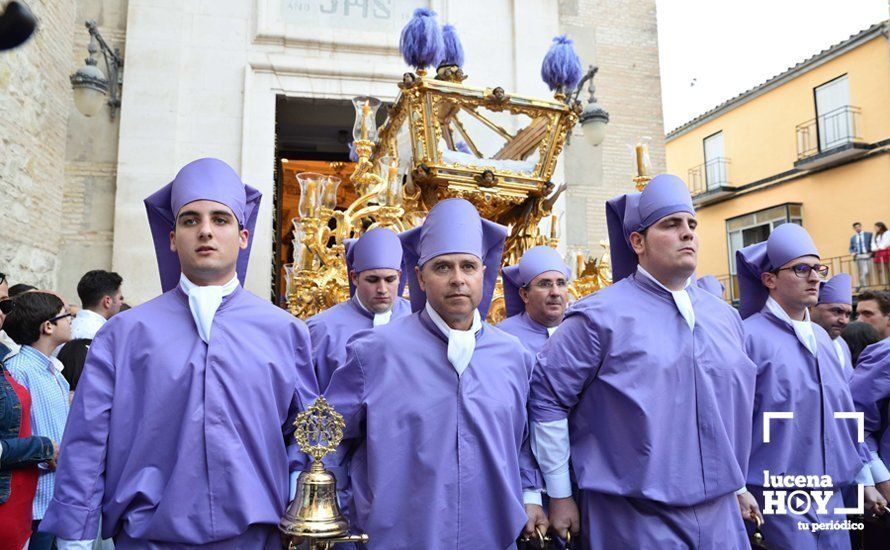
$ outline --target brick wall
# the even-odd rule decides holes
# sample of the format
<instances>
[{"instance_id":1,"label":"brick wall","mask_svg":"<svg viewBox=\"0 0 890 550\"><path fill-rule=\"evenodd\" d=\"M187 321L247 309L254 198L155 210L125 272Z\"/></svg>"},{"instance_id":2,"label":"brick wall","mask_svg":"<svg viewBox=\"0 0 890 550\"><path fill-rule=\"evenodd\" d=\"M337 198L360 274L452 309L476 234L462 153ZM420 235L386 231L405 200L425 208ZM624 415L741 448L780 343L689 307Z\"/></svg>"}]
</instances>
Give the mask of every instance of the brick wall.
<instances>
[{"instance_id":1,"label":"brick wall","mask_svg":"<svg viewBox=\"0 0 890 550\"><path fill-rule=\"evenodd\" d=\"M18 49L0 53L0 143L0 201L3 211L3 222L0 231L0 269L9 274L11 284L23 282L44 288L53 288L59 264L60 229L63 217L63 192L65 172L66 124L69 110L70 94L69 76L76 5L76 0L32 0L27 3L39 21L38 30L30 40Z\"/></svg>"}]
</instances>

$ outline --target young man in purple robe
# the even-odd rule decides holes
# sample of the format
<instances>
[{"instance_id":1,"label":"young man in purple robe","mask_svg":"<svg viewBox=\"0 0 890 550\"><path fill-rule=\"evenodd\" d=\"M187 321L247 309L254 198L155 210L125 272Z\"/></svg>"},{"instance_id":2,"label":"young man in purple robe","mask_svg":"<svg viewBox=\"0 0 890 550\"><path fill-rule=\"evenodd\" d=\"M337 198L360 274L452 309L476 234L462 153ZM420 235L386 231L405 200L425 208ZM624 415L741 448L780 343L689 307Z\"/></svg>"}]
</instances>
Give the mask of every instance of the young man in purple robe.
<instances>
[{"instance_id":1,"label":"young man in purple robe","mask_svg":"<svg viewBox=\"0 0 890 550\"><path fill-rule=\"evenodd\" d=\"M851 380L851 391L856 409L864 414L865 430L865 438L869 453L869 464L876 488L886 500L890 500L890 470L887 466L890 462L890 338L886 338L867 347L862 353Z\"/></svg>"},{"instance_id":2,"label":"young man in purple robe","mask_svg":"<svg viewBox=\"0 0 890 550\"><path fill-rule=\"evenodd\" d=\"M233 169L220 160L205 158L186 165L172 182L145 200L164 294L110 319L94 338L77 390L63 439L65 451L58 465L55 494L41 528L71 542L95 537L101 514L103 538L113 537L120 548L184 549L189 548L248 549L282 548L277 526L289 499L289 471L293 480L302 461L292 435L295 414L314 399L317 389L311 362L309 336L305 325L280 309L242 289L261 193L243 183Z\"/></svg>"},{"instance_id":3,"label":"young man in purple robe","mask_svg":"<svg viewBox=\"0 0 890 550\"><path fill-rule=\"evenodd\" d=\"M536 471L529 452L522 453L527 431L526 403L533 358L513 337L482 321L490 305L506 234L505 228L482 218L470 203L462 199L445 199L431 209L423 225L402 234L413 314L360 334L347 344L347 363L335 371L324 396L346 419L343 446L351 457L348 465L352 489L353 529L370 534L369 548L391 550L405 549L510 548L521 532L532 533L535 525L547 529L538 491L522 491L536 487Z\"/></svg>"},{"instance_id":4,"label":"young man in purple robe","mask_svg":"<svg viewBox=\"0 0 890 550\"><path fill-rule=\"evenodd\" d=\"M498 325L500 329L517 337L527 349L533 353L537 353L556 330L564 318L568 297L568 282L570 278L570 271L556 250L548 246L537 246L525 251L517 266L507 266L502 269L502 274L506 312L507 318Z\"/></svg>"},{"instance_id":5,"label":"young man in purple robe","mask_svg":"<svg viewBox=\"0 0 890 550\"><path fill-rule=\"evenodd\" d=\"M827 281L820 283L819 297L816 305L809 308L812 321L822 327L828 334L844 371L845 377L849 381L853 372L852 356L849 347L840 335L849 322L852 311L852 278L847 273L839 273Z\"/></svg>"},{"instance_id":6,"label":"young man in purple robe","mask_svg":"<svg viewBox=\"0 0 890 550\"><path fill-rule=\"evenodd\" d=\"M313 357L319 388L324 391L334 370L345 363L347 341L359 331L387 324L391 321L411 314L410 302L401 297L402 283L402 247L398 236L391 230L384 228L376 228L362 235L359 239L346 241L346 261L350 287L350 300L334 306L306 320L310 332L313 349Z\"/></svg>"},{"instance_id":7,"label":"young man in purple robe","mask_svg":"<svg viewBox=\"0 0 890 550\"><path fill-rule=\"evenodd\" d=\"M727 303L691 283L697 260L696 221L688 188L678 177L659 174L639 193L630 193L608 201L607 212L614 284L573 304L560 327L538 354L529 400L533 449L546 483L551 525L562 536L580 531L587 548L749 548L742 517L753 520L758 511L752 497L743 491L749 447L755 368L745 353L741 318ZM579 491L580 513L571 493L570 459Z\"/></svg>"},{"instance_id":8,"label":"young man in purple robe","mask_svg":"<svg viewBox=\"0 0 890 550\"><path fill-rule=\"evenodd\" d=\"M857 441L857 424L854 418L837 417L855 412L848 383L835 348L825 330L810 321L808 308L818 303L820 283L827 271L811 238L801 226L789 222L774 229L767 241L746 247L736 253L740 293L740 308L746 334L746 348L757 369L752 448L747 477L747 486L765 512L763 535L768 547L778 549L850 549L849 531L821 526L844 521L842 491L855 484L863 485L866 509L872 510L882 499L874 489L864 445ZM774 497L790 494L797 490L820 493L828 501L822 505L814 504L807 509L795 502L796 510L776 504ZM821 479L815 488L809 480L802 487L795 480L790 487L782 479ZM765 494L771 497L765 504Z\"/></svg>"}]
</instances>

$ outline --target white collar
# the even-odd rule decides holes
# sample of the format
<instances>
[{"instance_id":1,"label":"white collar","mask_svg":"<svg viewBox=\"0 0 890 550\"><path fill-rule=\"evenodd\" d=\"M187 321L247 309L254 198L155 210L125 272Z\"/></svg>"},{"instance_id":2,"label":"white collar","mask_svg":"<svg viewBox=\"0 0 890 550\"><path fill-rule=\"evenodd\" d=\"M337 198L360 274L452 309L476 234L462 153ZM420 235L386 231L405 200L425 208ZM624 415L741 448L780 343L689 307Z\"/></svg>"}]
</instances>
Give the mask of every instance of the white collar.
<instances>
[{"instance_id":1,"label":"white collar","mask_svg":"<svg viewBox=\"0 0 890 550\"><path fill-rule=\"evenodd\" d=\"M104 316L98 313L88 309L83 308L76 314L75 318L90 322L104 324L107 320Z\"/></svg>"},{"instance_id":2,"label":"white collar","mask_svg":"<svg viewBox=\"0 0 890 550\"><path fill-rule=\"evenodd\" d=\"M352 296L354 303L362 310L373 316L372 326L375 327L388 324L390 321L392 316L392 312L395 305L395 301L394 299L392 307L383 313L373 313L363 304L357 293Z\"/></svg>"},{"instance_id":3,"label":"white collar","mask_svg":"<svg viewBox=\"0 0 890 550\"><path fill-rule=\"evenodd\" d=\"M481 318L478 309L474 310L472 325L470 329L465 331L452 329L427 301L424 308L434 324L448 340L447 357L459 376L466 370L475 350L476 335L482 328Z\"/></svg>"},{"instance_id":4,"label":"white collar","mask_svg":"<svg viewBox=\"0 0 890 550\"><path fill-rule=\"evenodd\" d=\"M804 320L800 321L793 320L780 304L770 296L767 299L765 307L775 316L786 323L790 324L797 338L813 356L817 356L817 345L808 309L804 309Z\"/></svg>"},{"instance_id":5,"label":"white collar","mask_svg":"<svg viewBox=\"0 0 890 550\"><path fill-rule=\"evenodd\" d=\"M199 336L205 343L209 343L212 324L215 314L224 297L234 292L238 287L239 283L237 275L224 285L199 286L190 281L185 275L181 273L180 286L188 297L190 310L198 331Z\"/></svg>"},{"instance_id":6,"label":"white collar","mask_svg":"<svg viewBox=\"0 0 890 550\"><path fill-rule=\"evenodd\" d=\"M692 283L692 276L687 279L683 289L678 291L674 291L669 289L648 272L642 265L637 264L637 272L671 294L673 300L679 312L684 319L691 330L694 330L695 322L695 313L688 293L686 290Z\"/></svg>"}]
</instances>

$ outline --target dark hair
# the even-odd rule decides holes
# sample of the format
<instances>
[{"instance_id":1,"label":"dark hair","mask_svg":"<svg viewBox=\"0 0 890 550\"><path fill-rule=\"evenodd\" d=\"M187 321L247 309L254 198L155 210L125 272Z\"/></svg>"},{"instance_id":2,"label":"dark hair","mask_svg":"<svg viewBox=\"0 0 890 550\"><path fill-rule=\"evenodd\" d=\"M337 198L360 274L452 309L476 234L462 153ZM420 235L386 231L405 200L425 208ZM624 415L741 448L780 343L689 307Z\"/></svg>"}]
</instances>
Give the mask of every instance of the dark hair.
<instances>
[{"instance_id":1,"label":"dark hair","mask_svg":"<svg viewBox=\"0 0 890 550\"><path fill-rule=\"evenodd\" d=\"M114 272L110 272L102 270L93 270L84 274L77 285L77 292L83 307L88 308L95 307L106 296L112 296L120 289L122 282L121 276Z\"/></svg>"},{"instance_id":2,"label":"dark hair","mask_svg":"<svg viewBox=\"0 0 890 550\"><path fill-rule=\"evenodd\" d=\"M64 304L60 298L55 295L44 292L27 292L14 298L16 306L5 319L3 328L10 337L19 345L31 345L40 338L40 328L43 323L56 316L64 308Z\"/></svg>"},{"instance_id":3,"label":"dark hair","mask_svg":"<svg viewBox=\"0 0 890 550\"><path fill-rule=\"evenodd\" d=\"M860 226L863 225L859 222L854 222L852 225L852 227Z\"/></svg>"},{"instance_id":4,"label":"dark hair","mask_svg":"<svg viewBox=\"0 0 890 550\"><path fill-rule=\"evenodd\" d=\"M22 283L18 283L9 287L9 297L12 298L31 291L37 290L37 287Z\"/></svg>"},{"instance_id":5,"label":"dark hair","mask_svg":"<svg viewBox=\"0 0 890 550\"><path fill-rule=\"evenodd\" d=\"M854 322L848 324L843 330L841 336L847 344L850 349L853 366L855 367L858 362L858 358L863 350L870 345L876 343L881 339L874 327L867 323L863 322Z\"/></svg>"},{"instance_id":6,"label":"dark hair","mask_svg":"<svg viewBox=\"0 0 890 550\"><path fill-rule=\"evenodd\" d=\"M863 291L858 296L858 302L870 300L876 301L878 308L883 315L890 315L890 294L883 291Z\"/></svg>"},{"instance_id":7,"label":"dark hair","mask_svg":"<svg viewBox=\"0 0 890 550\"><path fill-rule=\"evenodd\" d=\"M887 231L887 227L884 223L879 221L874 224L878 228L877 235L881 235Z\"/></svg>"}]
</instances>

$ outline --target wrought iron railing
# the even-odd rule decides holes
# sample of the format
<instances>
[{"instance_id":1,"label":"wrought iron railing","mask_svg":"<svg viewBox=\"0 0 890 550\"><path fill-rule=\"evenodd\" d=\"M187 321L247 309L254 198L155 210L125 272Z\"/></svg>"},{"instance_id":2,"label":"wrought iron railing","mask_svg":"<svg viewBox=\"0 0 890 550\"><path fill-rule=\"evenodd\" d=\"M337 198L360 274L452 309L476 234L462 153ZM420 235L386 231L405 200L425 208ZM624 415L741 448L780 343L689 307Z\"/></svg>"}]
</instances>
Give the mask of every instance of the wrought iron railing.
<instances>
[{"instance_id":1,"label":"wrought iron railing","mask_svg":"<svg viewBox=\"0 0 890 550\"><path fill-rule=\"evenodd\" d=\"M688 181L692 195L694 196L725 187L731 186L728 175L729 171L730 159L723 157L717 157L688 170Z\"/></svg>"},{"instance_id":2,"label":"wrought iron railing","mask_svg":"<svg viewBox=\"0 0 890 550\"><path fill-rule=\"evenodd\" d=\"M795 129L796 135L798 161L861 140L859 133L861 113L860 108L848 105L840 107L797 125Z\"/></svg>"}]
</instances>

